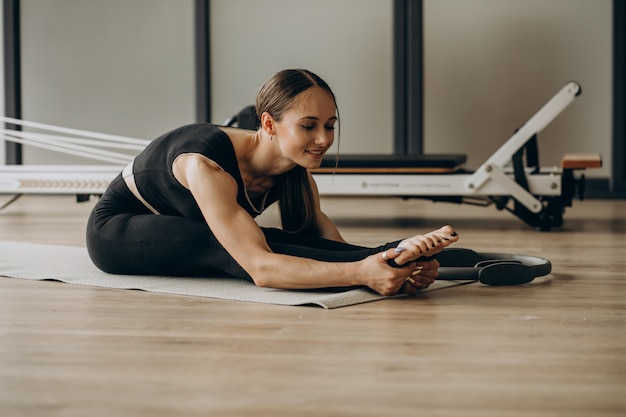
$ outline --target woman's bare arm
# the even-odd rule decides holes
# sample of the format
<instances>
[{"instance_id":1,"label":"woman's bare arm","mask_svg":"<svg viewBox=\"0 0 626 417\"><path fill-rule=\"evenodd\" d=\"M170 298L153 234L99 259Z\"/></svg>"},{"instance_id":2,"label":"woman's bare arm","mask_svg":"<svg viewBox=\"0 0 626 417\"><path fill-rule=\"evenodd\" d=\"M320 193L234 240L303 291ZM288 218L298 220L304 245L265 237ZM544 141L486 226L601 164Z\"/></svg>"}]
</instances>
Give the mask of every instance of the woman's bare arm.
<instances>
[{"instance_id":1,"label":"woman's bare arm","mask_svg":"<svg viewBox=\"0 0 626 417\"><path fill-rule=\"evenodd\" d=\"M273 253L270 248L261 229L251 216L237 203L237 185L234 179L214 162L199 154L185 154L177 158L174 164L174 174L180 183L191 191L208 225L218 240L237 262L252 278L257 286L291 289L304 289L360 285L366 286L383 295L396 294L403 286L407 277L414 273L416 265L410 262L402 268L391 268L380 254L371 255L360 261L352 262L325 262L293 256ZM420 250L416 246L421 239L411 238L402 251L387 250L388 259L397 258L405 252L413 253ZM326 235L333 235L334 226L324 228Z\"/></svg>"},{"instance_id":2,"label":"woman's bare arm","mask_svg":"<svg viewBox=\"0 0 626 417\"><path fill-rule=\"evenodd\" d=\"M388 266L380 256L371 256L361 261L340 263L324 262L287 255L273 253L266 242L264 234L251 216L237 204L237 185L233 178L212 161L200 155L187 154L179 157L175 163L174 172L176 177L192 194L196 200L208 225L223 246L252 278L258 286L299 289L360 285L365 285L380 293L389 294L397 292L411 269L399 270ZM392 258L398 255L389 251Z\"/></svg>"}]
</instances>

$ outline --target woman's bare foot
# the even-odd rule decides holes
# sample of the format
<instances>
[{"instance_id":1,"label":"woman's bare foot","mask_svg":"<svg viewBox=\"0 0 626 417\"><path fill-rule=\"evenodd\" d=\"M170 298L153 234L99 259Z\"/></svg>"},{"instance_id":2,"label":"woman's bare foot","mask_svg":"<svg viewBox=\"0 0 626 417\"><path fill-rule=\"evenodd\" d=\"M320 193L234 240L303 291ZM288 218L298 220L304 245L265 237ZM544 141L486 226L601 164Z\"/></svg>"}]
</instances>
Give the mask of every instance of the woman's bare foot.
<instances>
[{"instance_id":1,"label":"woman's bare foot","mask_svg":"<svg viewBox=\"0 0 626 417\"><path fill-rule=\"evenodd\" d=\"M398 248L403 248L402 253L394 261L399 265L403 265L409 262L415 261L421 258L428 258L437 254L446 247L459 240L459 236L451 226L447 225L423 235L417 235L399 242Z\"/></svg>"}]
</instances>

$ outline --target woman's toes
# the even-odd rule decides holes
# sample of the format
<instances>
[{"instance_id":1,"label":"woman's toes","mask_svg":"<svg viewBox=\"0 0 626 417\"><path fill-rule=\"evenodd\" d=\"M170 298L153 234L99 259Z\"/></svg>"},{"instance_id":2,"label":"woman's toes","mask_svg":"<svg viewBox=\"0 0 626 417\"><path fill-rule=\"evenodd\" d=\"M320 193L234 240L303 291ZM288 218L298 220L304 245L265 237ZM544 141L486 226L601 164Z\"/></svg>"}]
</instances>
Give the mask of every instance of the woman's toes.
<instances>
[{"instance_id":1,"label":"woman's toes","mask_svg":"<svg viewBox=\"0 0 626 417\"><path fill-rule=\"evenodd\" d=\"M454 229L450 225L446 225L439 229L438 233L444 236L449 240L456 240L458 239L458 235Z\"/></svg>"}]
</instances>

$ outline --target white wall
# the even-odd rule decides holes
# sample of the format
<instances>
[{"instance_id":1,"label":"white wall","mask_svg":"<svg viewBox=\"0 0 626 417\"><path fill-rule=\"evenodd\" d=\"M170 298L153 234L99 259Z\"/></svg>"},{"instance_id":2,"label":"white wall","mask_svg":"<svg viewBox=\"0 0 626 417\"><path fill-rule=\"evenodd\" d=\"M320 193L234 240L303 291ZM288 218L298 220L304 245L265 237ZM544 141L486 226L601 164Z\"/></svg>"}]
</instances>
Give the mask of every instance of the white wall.
<instances>
[{"instance_id":1,"label":"white wall","mask_svg":"<svg viewBox=\"0 0 626 417\"><path fill-rule=\"evenodd\" d=\"M195 121L193 37L193 0L21 0L23 119L133 137L152 138L176 126ZM77 162L76 157L66 157L24 147L24 163L42 163Z\"/></svg>"},{"instance_id":2,"label":"white wall","mask_svg":"<svg viewBox=\"0 0 626 417\"><path fill-rule=\"evenodd\" d=\"M393 113L392 0L266 0L211 0L211 53L213 121L219 123L249 104L253 104L259 86L275 72L287 68L306 68L318 74L328 82L337 97L341 120L341 153L392 153Z\"/></svg>"},{"instance_id":3,"label":"white wall","mask_svg":"<svg viewBox=\"0 0 626 417\"><path fill-rule=\"evenodd\" d=\"M604 169L588 171L589 176L610 177L612 131L612 0L470 0L424 0L425 126L425 152L456 152L468 154L469 166L476 168L520 126L569 80L575 80L582 85L583 94L539 135L540 161L543 165L559 165L563 154L569 152L601 152L604 158Z\"/></svg>"}]
</instances>

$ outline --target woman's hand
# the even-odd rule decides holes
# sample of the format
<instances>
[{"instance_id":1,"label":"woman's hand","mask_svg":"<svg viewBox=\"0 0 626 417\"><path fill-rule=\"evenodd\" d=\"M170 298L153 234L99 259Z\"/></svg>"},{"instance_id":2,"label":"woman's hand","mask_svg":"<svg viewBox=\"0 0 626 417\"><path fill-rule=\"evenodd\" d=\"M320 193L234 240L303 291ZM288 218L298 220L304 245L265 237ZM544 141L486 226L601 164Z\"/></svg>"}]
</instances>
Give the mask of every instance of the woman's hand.
<instances>
[{"instance_id":1,"label":"woman's hand","mask_svg":"<svg viewBox=\"0 0 626 417\"><path fill-rule=\"evenodd\" d=\"M363 261L365 265L363 277L367 286L382 295L392 295L400 292L412 294L428 287L435 281L438 276L439 262L434 259L423 259L434 256L459 239L458 235L451 226L444 226L439 229L423 235L417 235L400 242L396 248L389 249L376 255L371 255Z\"/></svg>"},{"instance_id":2,"label":"woman's hand","mask_svg":"<svg viewBox=\"0 0 626 417\"><path fill-rule=\"evenodd\" d=\"M362 261L363 271L362 275L365 281L365 285L380 294L386 296L397 294L399 292L409 293L414 293L429 286L436 280L438 273L439 262L435 260L411 262L401 267L393 267L389 265L388 261L392 259L397 259L404 251L401 247L389 249L385 251L369 256Z\"/></svg>"},{"instance_id":3,"label":"woman's hand","mask_svg":"<svg viewBox=\"0 0 626 417\"><path fill-rule=\"evenodd\" d=\"M414 273L409 277L405 281L399 292L409 294L414 294L429 287L437 278L439 274L438 269L441 264L435 259L423 262L416 262L412 263L415 267Z\"/></svg>"}]
</instances>

